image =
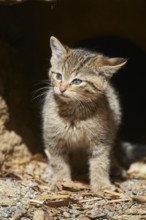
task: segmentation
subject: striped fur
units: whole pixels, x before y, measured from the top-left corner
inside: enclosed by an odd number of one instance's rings
[[[51,67],[49,71],[49,75],[51,86],[46,96],[42,112],[43,124],[43,135],[45,147],[50,156],[50,161],[52,168],[52,175],[51,180],[52,186],[58,179],[67,178],[71,178],[72,170],[75,166],[75,170],[84,170],[84,167],[88,167],[91,187],[94,192],[97,192],[102,189],[111,188],[111,184],[109,178],[109,173],[111,161],[111,152],[116,140],[118,128],[121,120],[121,112],[117,94],[111,85],[109,81],[113,74],[125,64],[125,60],[121,58],[109,58],[97,53],[92,52],[80,49],[71,49],[61,44],[55,37],[51,37],[50,43],[52,52],[51,63]]]

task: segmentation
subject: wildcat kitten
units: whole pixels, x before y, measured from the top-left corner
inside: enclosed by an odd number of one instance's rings
[[[79,156],[79,161],[76,160],[76,156],[72,158],[75,165],[82,167],[82,161],[80,161],[81,152],[85,152],[88,162],[91,188],[95,193],[102,189],[111,188],[109,176],[111,160],[111,152],[116,140],[117,133],[121,118],[121,113],[118,98],[114,90],[109,81],[113,74],[119,70],[126,62],[123,58],[109,58],[97,53],[79,49],[71,49],[61,44],[55,37],[50,37],[50,44],[52,52],[51,63],[51,67],[49,71],[49,76],[51,84],[51,87],[46,96],[43,108],[42,116],[43,120],[43,136],[45,147],[49,152],[49,158],[52,169],[52,179],[50,180],[53,186],[57,180],[65,178],[71,179],[71,166],[70,164],[72,152]],[[76,162],[80,162],[80,164],[76,164]]]

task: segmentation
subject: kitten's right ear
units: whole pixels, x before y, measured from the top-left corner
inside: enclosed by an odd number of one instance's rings
[[[50,44],[52,52],[52,58],[53,58],[57,61],[61,59],[62,58],[67,55],[67,50],[61,43],[58,39],[53,36],[51,36],[50,40]]]

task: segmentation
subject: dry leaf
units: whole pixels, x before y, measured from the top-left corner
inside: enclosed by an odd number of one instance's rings
[[[36,154],[31,157],[31,162],[32,160],[41,162],[46,163],[48,163],[48,159],[41,154]]]
[[[52,207],[54,207],[57,208],[55,207],[67,206],[71,203],[75,203],[78,202],[72,199],[68,199],[70,198],[64,200],[58,201],[50,201],[46,200],[44,203],[44,205]]]
[[[132,194],[131,199],[132,197],[133,201],[136,201],[138,203],[146,203],[146,196],[133,196]]]
[[[78,182],[68,180],[64,180],[66,181],[62,182],[62,185],[64,190],[68,190],[74,192],[86,189],[89,189],[89,186],[85,184]]]
[[[56,184],[57,189],[60,191],[64,190],[63,189],[62,182],[61,181],[57,181]]]

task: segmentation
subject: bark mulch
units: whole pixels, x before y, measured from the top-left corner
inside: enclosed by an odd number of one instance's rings
[[[46,159],[41,155],[34,155],[31,159],[25,160],[12,160],[8,159],[0,166],[0,220],[58,220],[71,219],[86,220],[94,219],[105,220],[111,220],[115,219],[128,220],[146,219],[146,167],[145,163],[137,163],[132,165],[125,179],[121,181],[117,180],[114,183],[116,187],[116,191],[105,191],[95,195],[90,189],[88,185],[80,182],[64,180],[56,183],[56,192],[51,192],[48,181],[50,173],[49,165]]]

